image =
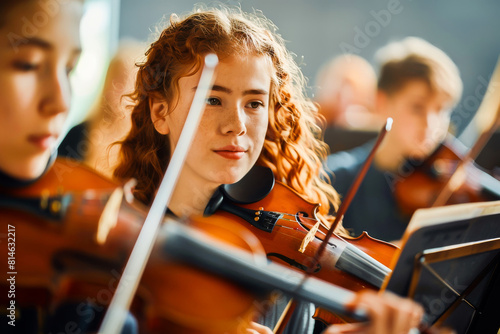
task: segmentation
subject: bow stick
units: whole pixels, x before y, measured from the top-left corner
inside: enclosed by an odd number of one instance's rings
[[[467,176],[466,171],[466,166],[474,161],[500,124],[500,93],[497,88],[500,84],[500,57],[496,66],[489,83],[484,97],[476,113],[474,122],[480,134],[476,141],[468,150],[458,164],[454,172],[443,187],[431,206],[436,207],[445,205],[455,190],[457,190],[465,181]]]
[[[364,178],[371,164],[375,154],[378,148],[388,131],[390,131],[392,127],[393,119],[389,117],[386,122],[380,133],[374,146],[371,150],[365,162],[364,162],[353,183],[349,189],[336,214],[335,218],[323,241],[319,247],[314,257],[312,265],[308,268],[306,277],[311,274],[312,274],[313,270],[319,262],[319,258],[323,255],[325,249],[331,236],[343,217]]]
[[[188,150],[198,126],[212,82],[214,71],[219,59],[215,54],[208,54],[205,58],[205,63],[195,95],[177,145],[142,228],[131,253],[101,326],[98,333],[111,334],[119,333],[123,326],[128,311],[154,244],[159,227],[163,219],[186,157]]]
[[[347,193],[338,210],[334,221],[328,231],[314,256],[312,263],[308,268],[301,282],[297,287],[298,291],[312,273],[319,263],[319,260],[323,254],[330,238],[336,228],[343,217],[366,174],[370,166],[376,152],[387,132],[391,130],[393,121],[393,119],[389,117],[381,131],[374,146],[371,150],[366,160],[363,164],[354,181]],[[274,329],[274,333],[282,333],[287,323],[290,319],[293,311],[295,308],[295,303],[292,299],[289,303],[289,305],[283,313],[278,324]],[[310,231],[304,239],[310,240],[314,237],[315,233],[319,226],[320,222],[318,222]],[[307,246],[306,243],[303,247]]]

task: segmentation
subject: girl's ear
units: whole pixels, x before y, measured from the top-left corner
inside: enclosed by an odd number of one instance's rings
[[[168,106],[165,100],[161,100],[154,98],[150,98],[149,103],[151,117],[154,127],[158,133],[165,135],[169,133],[168,121],[167,123],[166,119],[168,108]]]

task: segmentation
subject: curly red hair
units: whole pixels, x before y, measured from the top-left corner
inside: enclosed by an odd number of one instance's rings
[[[273,67],[270,97],[269,124],[262,153],[257,163],[272,168],[277,180],[283,182],[312,202],[321,203],[319,214],[326,218],[332,204],[336,207],[339,201],[338,195],[330,184],[322,163],[328,153],[328,147],[320,140],[321,130],[317,124],[317,106],[305,97],[304,89],[306,84],[305,78],[272,23],[260,14],[243,13],[240,9],[224,8],[199,10],[182,19],[172,15],[170,22],[146,53],[147,60],[139,66],[135,91],[132,96],[136,102],[132,114],[132,128],[127,138],[122,142],[121,163],[115,171],[115,176],[122,179],[136,178],[138,182],[135,191],[136,198],[149,204],[169,163],[171,151],[167,138],[156,131],[151,120],[149,100],[154,97],[166,100],[168,105],[175,105],[175,99],[179,93],[179,78],[195,73],[201,66],[203,56],[213,52],[222,59],[230,54],[267,56]]]

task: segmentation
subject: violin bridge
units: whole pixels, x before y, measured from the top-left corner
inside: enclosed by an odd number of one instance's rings
[[[317,232],[320,225],[320,220],[318,220],[316,224],[311,228],[304,238],[299,249],[299,252],[304,253],[309,243],[313,240],[314,240],[316,233]]]

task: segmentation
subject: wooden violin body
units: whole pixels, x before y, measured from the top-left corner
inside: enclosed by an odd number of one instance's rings
[[[395,195],[399,206],[403,213],[411,216],[418,208],[427,208],[435,205],[436,200],[456,171],[458,166],[462,163],[463,157],[462,150],[457,144],[454,138],[448,137],[436,150],[429,158],[417,165],[412,172],[404,176],[395,183]],[[500,182],[489,175],[471,162],[466,165],[465,169],[460,181],[444,204],[446,205],[487,201],[498,199],[500,195],[497,191]],[[438,205],[444,205],[439,202]]]
[[[122,272],[142,227],[146,212],[142,204],[123,200],[122,188],[74,161],[59,159],[45,176],[33,185],[19,189],[1,189],[0,218],[14,231],[15,261],[10,263],[7,257],[2,257],[0,264],[6,268],[10,265],[15,277],[15,308],[35,307],[44,312],[39,315],[42,320],[58,306],[66,303],[83,307],[89,303],[92,309],[106,309],[117,289],[118,281],[128,281],[128,277],[122,277]],[[296,298],[308,301],[358,320],[367,321],[367,316],[361,311],[349,312],[343,305],[353,297],[352,292],[311,277],[298,288],[303,276],[280,265],[268,262],[265,257],[265,251],[257,237],[238,222],[222,219],[218,220],[194,217],[186,222],[166,221],[160,230],[130,310],[137,320],[140,333],[212,334],[245,332],[249,322],[264,309],[271,292],[277,289]],[[7,305],[11,302],[7,294],[3,294],[0,303]],[[9,289],[6,276],[0,284],[4,290]],[[40,331],[49,330],[42,322]],[[88,314],[88,308],[85,316],[94,317],[100,315]],[[3,251],[7,252],[7,245],[2,243]]]
[[[49,312],[64,301],[76,304],[89,302],[96,304],[95,309],[106,307],[114,294],[124,266],[144,221],[145,211],[141,205],[121,202],[114,208],[110,208],[110,198],[115,189],[120,189],[117,185],[72,161],[59,159],[43,178],[31,186],[2,192],[3,196],[8,195],[8,205],[1,205],[0,220],[14,231],[15,259],[10,270],[15,278],[15,307],[37,307]],[[153,255],[148,263],[131,310],[138,321],[141,333],[164,333],[166,329],[181,333],[235,333],[254,317],[256,295],[231,282],[208,274],[194,267],[166,259],[164,255]],[[212,222],[193,222],[190,224],[224,243],[249,251],[256,251],[258,242],[253,235],[239,226],[228,228]],[[2,255],[0,265],[4,268],[9,268],[8,258]],[[10,303],[6,293],[1,296],[3,306]],[[6,277],[1,282],[3,291],[8,289]],[[7,254],[7,243],[2,243],[2,251]],[[214,301],[222,298],[224,302],[215,305]],[[109,217],[103,217],[103,211],[108,211]],[[113,210],[117,215],[109,214]]]
[[[284,265],[301,272],[306,272],[307,268],[312,264],[314,256],[326,234],[327,226],[321,225],[316,234],[303,252],[299,250],[310,229],[319,221],[316,215],[318,205],[307,201],[286,185],[276,182],[270,192],[262,200],[248,204],[240,204],[228,203],[225,199],[216,211],[211,216],[205,217],[208,221],[239,222],[257,236],[264,248],[268,259]],[[353,291],[358,291],[366,288],[373,289],[379,289],[385,277],[390,271],[389,267],[397,247],[389,243],[372,238],[367,233],[356,238],[339,236],[334,234],[312,275],[325,281]],[[343,322],[337,316],[323,310],[317,310],[317,318],[328,324]]]

